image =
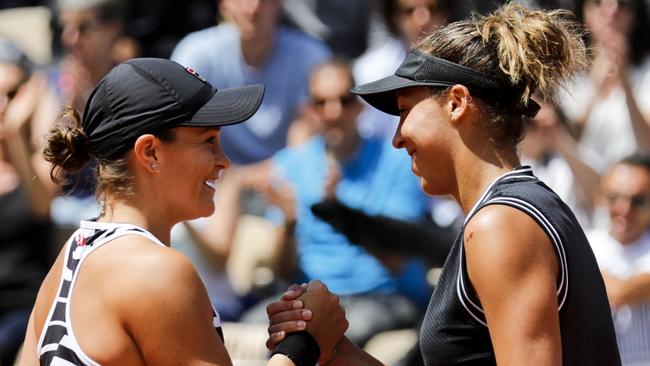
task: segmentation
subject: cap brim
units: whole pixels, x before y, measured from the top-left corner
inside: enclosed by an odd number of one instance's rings
[[[397,103],[396,91],[405,88],[421,86],[437,86],[446,87],[451,85],[449,83],[441,82],[420,82],[405,78],[396,75],[392,75],[382,79],[355,87],[350,91],[354,94],[358,95],[365,101],[372,106],[388,114],[399,116],[399,109]]]
[[[193,115],[191,119],[178,124],[182,126],[198,126],[203,127],[232,125],[243,122],[250,118],[258,109],[262,102],[264,91],[264,86],[259,84],[234,88],[219,90]]]

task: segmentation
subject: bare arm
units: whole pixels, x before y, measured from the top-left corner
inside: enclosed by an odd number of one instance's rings
[[[48,178],[44,180],[44,175],[41,171],[44,167],[44,161],[40,155],[40,146],[32,146],[33,136],[35,132],[32,121],[36,113],[40,98],[44,95],[43,90],[46,85],[44,80],[39,77],[34,77],[23,86],[8,106],[4,116],[10,157],[25,189],[33,211],[40,217],[48,217],[50,204],[57,190],[56,186]]]
[[[593,202],[597,191],[600,179],[600,175],[595,168],[585,161],[580,151],[580,145],[563,127],[557,126],[558,131],[555,135],[555,145],[559,153],[563,156],[572,172],[580,194],[581,202],[584,207],[591,213],[594,208]]]
[[[326,365],[330,366],[376,366],[383,365],[380,361],[376,359],[345,337],[340,342],[336,353],[331,362]]]
[[[602,275],[605,282],[608,298],[611,306],[618,307],[624,305],[638,304],[650,300],[650,273],[642,273],[631,277],[627,279],[621,279],[603,271]]]
[[[628,111],[636,142],[640,149],[646,152],[650,151],[650,124],[639,108],[632,86],[630,83],[628,73],[626,72],[621,75],[621,86],[624,92]]]
[[[36,333],[34,323],[34,317],[33,312],[30,316],[22,351],[18,366],[30,366],[39,364],[38,354],[36,353],[38,336]]]
[[[465,232],[465,245],[469,278],[477,293],[484,310],[498,365],[562,365],[561,341],[556,290],[556,281],[558,274],[558,263],[549,239],[536,222],[523,212],[507,206],[493,205],[482,209],[469,223]]]
[[[298,273],[297,243],[295,233],[296,222],[295,219],[287,219],[282,226],[278,227],[276,232],[278,244],[272,257],[274,260],[273,267],[275,272],[283,279],[287,281],[294,281]]]
[[[297,245],[295,232],[297,223],[296,206],[296,200],[294,191],[290,184],[280,177],[274,177],[263,189],[265,196],[270,203],[282,211],[284,218],[283,224],[277,228],[276,232],[277,244],[273,255],[274,261],[273,266],[274,270],[279,276],[288,281],[293,281],[296,277],[298,270]]]

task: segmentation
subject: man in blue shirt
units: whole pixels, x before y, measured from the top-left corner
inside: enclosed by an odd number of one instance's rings
[[[222,132],[222,148],[235,164],[248,164],[264,160],[286,145],[287,135],[291,123],[296,117],[298,107],[308,97],[308,77],[314,66],[328,58],[330,53],[323,43],[302,33],[278,26],[277,21],[281,7],[281,0],[242,1],[238,0],[223,0],[221,10],[233,21],[187,35],[178,45],[170,58],[194,69],[218,89],[261,83],[266,87],[264,99],[258,112],[244,125],[233,126]]]
[[[340,295],[350,326],[347,335],[361,346],[374,334],[386,330],[413,325],[418,319],[419,313],[413,299],[428,299],[429,293],[421,263],[406,258],[387,255],[373,255],[361,246],[352,243],[334,228],[314,215],[311,210],[312,205],[328,199],[335,199],[348,207],[360,210],[369,215],[380,215],[411,221],[423,219],[427,211],[427,199],[422,192],[417,179],[410,170],[406,154],[393,148],[387,139],[361,137],[355,122],[363,106],[349,91],[354,84],[349,67],[344,62],[330,61],[317,67],[310,80],[311,103],[307,110],[319,127],[319,134],[301,145],[280,150],[272,159],[272,180],[270,189],[276,205],[281,209],[284,223],[280,228],[282,249],[277,268],[286,274],[293,275],[292,281],[322,280],[334,294]]]

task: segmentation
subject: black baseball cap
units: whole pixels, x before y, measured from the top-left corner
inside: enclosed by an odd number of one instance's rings
[[[354,87],[351,92],[358,95],[372,106],[388,114],[399,115],[396,92],[401,89],[418,86],[449,87],[459,84],[466,86],[471,92],[487,100],[514,107],[518,105],[523,91],[522,89],[484,73],[448,60],[430,55],[414,49],[407,54],[405,59],[396,71],[395,74],[373,82]],[[523,107],[521,113],[529,117],[534,116],[541,107],[535,102],[529,99],[528,105]]]
[[[139,58],[126,61],[116,66],[100,81],[91,94],[86,104],[82,122],[82,126],[90,141],[90,146],[97,159],[108,159],[117,157],[132,148],[134,142],[141,135],[180,126],[212,127],[236,124],[249,119],[257,110],[261,104],[264,92],[264,85],[253,85],[221,90],[216,89],[194,70],[171,60],[154,58]]]

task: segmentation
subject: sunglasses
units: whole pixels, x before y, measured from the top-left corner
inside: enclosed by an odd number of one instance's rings
[[[628,196],[615,193],[607,193],[605,197],[609,205],[615,205],[620,201],[624,201],[629,204],[632,208],[637,209],[650,206],[650,198],[645,195],[636,195]]]
[[[87,19],[81,21],[76,24],[69,24],[61,23],[61,28],[63,31],[68,30],[77,32],[81,36],[87,35],[95,30],[100,28],[102,24],[99,21]]]
[[[348,94],[335,98],[317,98],[311,97],[311,103],[312,105],[319,108],[323,108],[327,102],[334,101],[338,101],[342,107],[346,107],[352,105],[356,100],[356,96],[352,94]]]

